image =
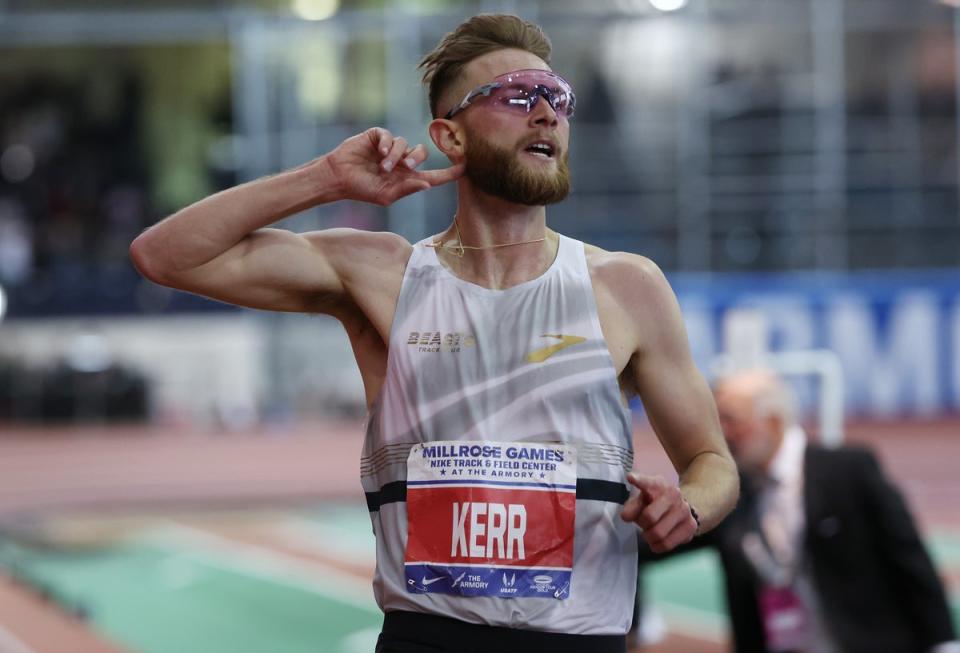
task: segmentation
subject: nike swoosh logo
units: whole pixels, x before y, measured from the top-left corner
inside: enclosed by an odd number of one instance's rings
[[[538,363],[544,361],[554,354],[566,348],[586,341],[586,337],[568,335],[554,334],[545,334],[540,337],[549,338],[554,338],[560,340],[560,342],[534,351],[528,354],[526,358],[528,362]]]
[[[423,586],[428,586],[436,582],[444,579],[446,577],[439,577],[427,580],[425,576],[423,576],[421,582]]]

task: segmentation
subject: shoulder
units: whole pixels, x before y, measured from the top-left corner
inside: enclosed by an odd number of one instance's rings
[[[815,475],[831,478],[850,478],[855,475],[882,475],[883,471],[878,457],[872,449],[862,444],[851,444],[840,447],[830,448],[813,444],[807,447],[806,457],[808,466]]]
[[[634,318],[641,319],[655,317],[665,311],[672,312],[676,310],[676,298],[670,285],[660,267],[652,260],[644,256],[626,252],[611,252],[585,243],[585,253],[589,272],[596,292],[606,296]]]
[[[403,237],[391,232],[377,232],[348,228],[334,228],[324,230],[304,233],[304,237],[312,247],[333,263],[341,273],[349,274],[351,270],[375,268],[385,272],[397,269],[402,272],[411,254],[413,246]]]
[[[868,446],[861,444],[848,444],[838,447],[827,447],[820,444],[809,444],[807,448],[807,454],[810,459],[830,463],[854,465],[871,464],[877,464],[877,459],[875,452]]]
[[[585,243],[585,252],[588,269],[593,280],[617,296],[627,297],[639,294],[658,294],[667,293],[672,295],[672,291],[662,271],[657,264],[650,259],[641,255],[625,252],[612,252]]]

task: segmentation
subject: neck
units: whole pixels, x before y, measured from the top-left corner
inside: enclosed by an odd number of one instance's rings
[[[463,183],[459,189],[457,212],[457,220],[465,245],[486,246],[503,243],[531,240],[544,237],[546,230],[546,210],[544,206],[530,206],[512,203],[477,190],[468,183]]]
[[[488,288],[506,288],[537,277],[549,267],[556,255],[558,240],[556,233],[546,229],[545,207],[520,205],[481,193],[472,188],[460,188],[456,218],[443,233],[435,237],[434,241],[443,241],[443,246],[436,249],[441,262],[459,277]],[[456,247],[462,244],[466,249],[460,250]]]

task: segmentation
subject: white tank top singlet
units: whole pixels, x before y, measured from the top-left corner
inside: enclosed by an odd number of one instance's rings
[[[571,634],[623,634],[630,628],[636,583],[637,529],[618,516],[628,493],[625,476],[633,464],[630,412],[623,403],[614,366],[602,334],[582,242],[561,235],[556,259],[542,276],[505,290],[491,290],[457,278],[440,264],[435,250],[418,242],[407,264],[390,336],[387,372],[382,389],[368,415],[360,472],[378,548],[373,592],[383,611],[403,610],[453,617],[467,622]]]

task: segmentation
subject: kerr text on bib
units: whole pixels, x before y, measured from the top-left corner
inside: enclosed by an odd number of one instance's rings
[[[439,441],[414,445],[408,459],[407,492],[408,542],[404,561],[408,592],[454,594],[464,596],[567,598],[570,593],[573,558],[576,499],[576,449],[570,445],[505,442]]]

